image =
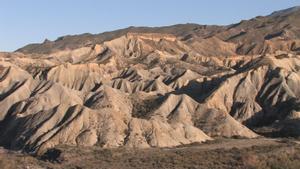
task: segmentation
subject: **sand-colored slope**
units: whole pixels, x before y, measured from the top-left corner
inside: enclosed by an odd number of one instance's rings
[[[41,45],[31,45],[19,50],[24,53],[0,53],[0,146],[29,152],[40,153],[51,147],[62,144],[81,146],[120,147],[171,147],[214,139],[214,137],[233,137],[254,138],[259,136],[256,132],[261,127],[288,129],[299,121],[300,73],[299,43],[297,29],[299,24],[292,22],[298,15],[298,10],[289,13],[285,13],[287,21],[277,16],[260,17],[234,25],[224,27],[192,25],[180,25],[163,28],[134,28],[98,35],[83,35],[63,37],[54,42],[46,41]]]

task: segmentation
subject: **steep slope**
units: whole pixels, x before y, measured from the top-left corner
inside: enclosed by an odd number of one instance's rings
[[[49,148],[62,144],[79,146],[120,147],[134,147],[138,148],[157,147],[171,147],[214,139],[214,137],[231,137],[254,138],[260,136],[298,136],[300,84],[300,58],[298,50],[299,32],[299,8],[296,7],[228,26],[204,26],[193,24],[178,25],[158,28],[129,28],[96,35],[88,34],[62,37],[53,42],[47,40],[42,44],[29,45],[12,53],[0,53],[0,146],[12,149],[41,154]]]

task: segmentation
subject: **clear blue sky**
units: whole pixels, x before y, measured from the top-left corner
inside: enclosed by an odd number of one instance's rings
[[[225,24],[236,23],[243,19],[249,19],[258,15],[267,15],[274,11],[300,5],[300,0],[104,0],[23,0],[0,0],[0,51],[12,51],[29,43],[41,42],[46,38],[53,40],[60,36],[68,34],[77,34],[89,32],[96,33],[113,30],[130,26],[160,26],[181,23],[218,24]]]

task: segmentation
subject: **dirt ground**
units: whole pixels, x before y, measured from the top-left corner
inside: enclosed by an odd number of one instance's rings
[[[293,169],[300,169],[300,146],[299,141],[292,139],[270,139],[261,138],[257,139],[218,139],[202,144],[193,144],[185,146],[170,148],[131,149],[120,148],[116,149],[106,149],[95,147],[79,147],[61,146],[54,149],[50,150],[41,157],[35,157],[3,149],[0,149],[0,169],[11,169],[38,169],[43,168],[48,169],[52,168],[67,169],[95,168],[104,169],[129,169],[133,168],[146,169],[166,168],[175,169],[179,168],[194,169],[221,169],[225,168],[239,169],[256,168],[284,169],[288,168]]]

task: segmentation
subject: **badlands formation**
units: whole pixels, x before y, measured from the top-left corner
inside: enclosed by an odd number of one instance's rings
[[[155,28],[135,27],[99,34],[86,34],[61,37],[54,41],[45,40],[43,44],[31,44],[11,53],[0,53],[0,147],[32,153],[44,153],[47,149],[60,145],[97,146],[106,148],[123,147],[143,148],[154,147],[170,147],[212,140],[217,137],[242,138],[300,136],[300,8],[296,7],[276,12],[268,16],[261,16],[235,24],[226,26],[211,26],[187,24]]]

